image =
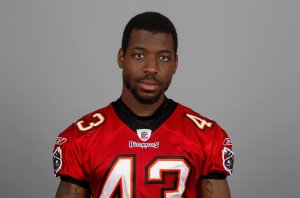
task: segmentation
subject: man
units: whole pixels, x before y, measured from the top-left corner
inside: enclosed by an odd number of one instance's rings
[[[105,107],[89,114],[78,120],[61,133],[57,139],[53,154],[55,174],[62,178],[55,197],[60,198],[78,197],[83,198],[94,196],[98,198],[109,197],[137,198],[146,197],[152,198],[165,197],[169,198],[178,197],[196,198],[194,197],[229,198],[230,194],[226,176],[232,174],[233,158],[232,145],[225,131],[220,128],[217,123],[202,116],[188,108],[166,97],[165,92],[169,86],[178,64],[177,47],[177,34],[175,28],[170,20],[161,14],[153,12],[146,12],[133,17],[126,26],[123,33],[122,46],[118,53],[117,59],[119,66],[123,72],[123,85],[121,97],[116,101]]]

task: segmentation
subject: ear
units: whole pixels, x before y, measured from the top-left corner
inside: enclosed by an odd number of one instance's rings
[[[117,59],[118,64],[119,68],[123,68],[124,57],[124,53],[121,47],[118,52]]]

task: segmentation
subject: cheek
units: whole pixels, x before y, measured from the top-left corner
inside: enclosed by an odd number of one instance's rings
[[[173,76],[175,72],[174,72],[175,70],[169,68],[169,69],[164,70],[163,68],[161,71],[160,79],[166,82],[170,80]]]
[[[136,83],[134,82],[136,81],[135,78],[136,80],[138,76],[136,71],[133,70],[128,68],[124,68],[123,71],[123,75],[130,84]]]
[[[123,69],[127,74],[132,75],[140,75],[140,74],[143,70],[142,71],[143,65],[141,62],[133,61],[127,61],[125,62],[124,63]]]

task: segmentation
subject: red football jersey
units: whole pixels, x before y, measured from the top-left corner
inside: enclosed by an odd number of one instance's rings
[[[204,117],[182,105],[178,104],[173,112],[155,130],[145,129],[132,130],[127,124],[123,122],[117,114],[112,104],[87,115],[70,126],[58,136],[53,154],[55,174],[62,177],[66,180],[91,189],[92,197],[117,197],[130,198],[135,197],[139,198],[146,197],[188,197],[192,198],[200,196],[199,178],[214,178],[224,174],[224,178],[232,173],[233,159],[232,144],[225,131],[215,122]]]

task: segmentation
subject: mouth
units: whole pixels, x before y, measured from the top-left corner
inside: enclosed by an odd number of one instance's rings
[[[159,86],[159,83],[157,81],[149,80],[142,80],[138,82],[138,84],[142,90],[146,91],[147,92],[152,92],[158,90]]]

